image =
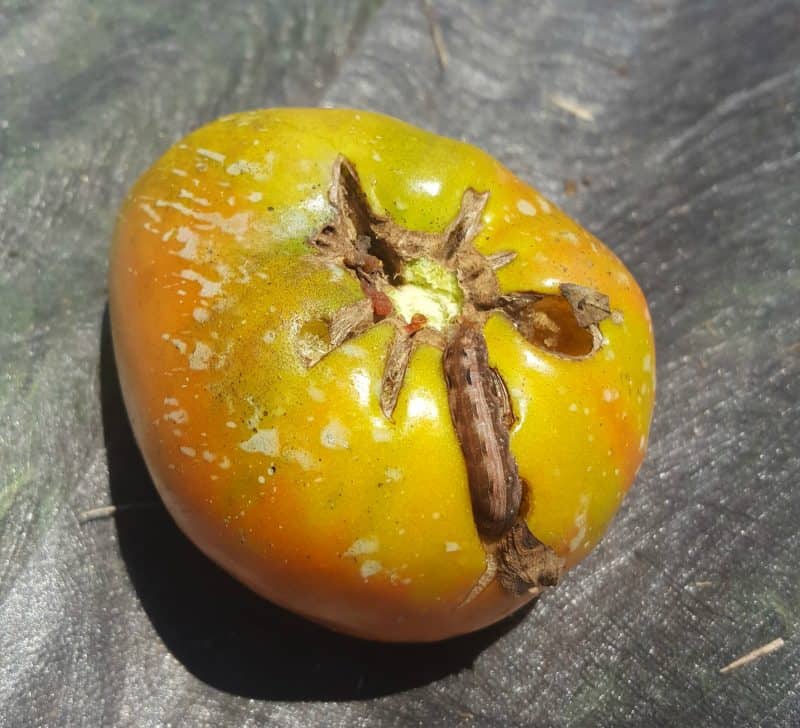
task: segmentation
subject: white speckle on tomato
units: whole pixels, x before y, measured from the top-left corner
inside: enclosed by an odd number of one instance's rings
[[[577,412],[578,408],[576,403],[571,403],[568,408],[570,412]]]
[[[188,413],[183,409],[178,409],[167,413],[164,415],[164,419],[172,422],[176,424],[182,424],[188,421]]]
[[[207,308],[199,307],[195,307],[192,314],[195,321],[199,323],[204,323],[208,321],[210,317],[210,313]]]
[[[604,389],[602,394],[604,401],[609,402],[614,401],[619,398],[619,394],[618,390],[614,389],[607,388]]]
[[[418,192],[433,197],[435,197],[439,195],[441,191],[441,182],[436,179],[424,179],[416,181],[413,185],[413,188]]]
[[[184,199],[188,199],[202,206],[207,207],[210,205],[208,199],[195,196],[194,194],[187,190],[181,189],[179,192],[179,197]]]
[[[248,174],[259,180],[264,180],[271,176],[275,157],[275,153],[271,151],[264,156],[264,162],[257,162],[246,160],[239,160],[229,165],[226,169],[227,174],[234,176],[238,176],[242,174]]]
[[[438,418],[439,414],[438,406],[432,397],[426,393],[413,393],[409,399],[407,408],[408,418],[421,418],[435,420]]]
[[[166,397],[163,401],[165,405],[170,406],[176,406],[180,403],[179,402],[176,398],[170,397]]]
[[[231,421],[227,421],[225,424],[227,428],[231,429],[235,429],[237,426],[235,422]]]
[[[516,204],[517,210],[522,214],[529,217],[535,216],[537,212],[535,207],[530,201],[523,199],[519,199]]]
[[[140,208],[149,218],[155,222],[161,222],[162,218],[148,203],[140,203]]]
[[[645,449],[646,442],[646,438],[643,434],[640,438],[639,446],[639,450],[643,452]]]
[[[649,353],[644,356],[643,361],[643,371],[646,372],[650,372],[651,370],[651,357]]]
[[[456,542],[451,541],[447,541],[445,544],[445,551],[449,553],[456,552],[461,550],[461,546]]]
[[[304,470],[312,470],[317,468],[318,464],[311,453],[302,449],[289,448],[284,450],[283,454],[285,458],[296,463]]]
[[[222,281],[211,281],[195,271],[190,269],[181,270],[180,277],[186,280],[194,281],[200,285],[200,290],[199,295],[204,298],[214,297],[220,294],[222,287]]]
[[[261,201],[263,198],[263,193],[255,191],[248,194],[247,199],[252,202],[256,203]]]
[[[280,452],[278,431],[275,428],[259,430],[248,439],[240,444],[239,447],[246,452],[259,453],[270,456],[277,456]]]
[[[268,330],[263,334],[262,339],[265,343],[270,344],[274,343],[277,336],[276,332],[272,330]]]
[[[550,214],[552,211],[552,207],[542,196],[537,196],[537,202],[541,210],[546,214]]]
[[[199,240],[198,234],[188,227],[181,225],[178,229],[176,239],[180,242],[184,244],[183,248],[173,254],[186,260],[197,261],[197,251]]]
[[[317,402],[321,402],[325,401],[326,397],[325,392],[321,389],[311,384],[307,389],[308,394],[312,400]]]
[[[351,343],[347,343],[340,346],[338,350],[347,356],[353,358],[367,358],[367,352],[361,347]]]
[[[194,350],[189,357],[189,367],[193,370],[203,370],[208,368],[213,353],[210,347],[203,342],[196,342]]]
[[[365,538],[360,538],[353,542],[347,550],[343,552],[343,556],[348,557],[353,557],[365,554],[374,553],[378,551],[379,545],[378,539],[374,537],[363,537]]]
[[[394,482],[398,481],[402,478],[403,474],[402,470],[394,467],[390,467],[385,470],[385,476],[387,481]]]
[[[624,319],[623,315],[620,311],[616,310],[612,312],[611,317],[612,322],[618,325],[623,323]]]
[[[181,354],[185,355],[187,350],[187,346],[185,342],[181,340],[176,338],[172,338],[171,341],[172,345],[176,347]]]
[[[171,207],[186,217],[206,223],[212,228],[216,228],[225,233],[232,235],[241,235],[248,231],[252,213],[247,212],[239,212],[227,218],[218,212],[204,212],[191,209],[180,203],[163,200],[156,200],[156,207]]]
[[[216,456],[211,452],[207,450],[204,450],[201,454],[202,458],[207,462],[213,462],[216,458]]]
[[[231,463],[230,459],[226,456],[222,458],[222,459],[219,463],[219,467],[224,470],[228,469],[231,467]]]
[[[215,151],[203,148],[197,148],[196,150],[197,154],[208,159],[221,163],[225,161],[226,157],[225,155]]]
[[[350,431],[342,424],[337,420],[331,420],[326,426],[322,428],[320,435],[321,444],[325,447],[331,449],[347,449],[349,446],[349,441]]]
[[[380,572],[383,568],[380,562],[373,560],[365,560],[360,567],[360,573],[362,578],[366,579]]]
[[[371,398],[370,383],[370,378],[366,371],[362,369],[355,369],[350,376],[350,381],[357,394],[358,401],[361,406],[367,406]]]
[[[196,457],[196,451],[194,448],[187,446],[180,446],[180,452],[189,457]]]

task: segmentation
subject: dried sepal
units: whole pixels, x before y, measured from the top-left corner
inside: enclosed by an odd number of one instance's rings
[[[335,349],[348,340],[364,332],[373,324],[374,314],[372,302],[368,299],[361,299],[351,304],[341,308],[335,312],[331,318],[329,329],[331,349]]]
[[[497,575],[501,585],[506,591],[517,595],[532,591],[537,594],[544,588],[554,586],[558,583],[564,568],[564,559],[560,557],[550,548],[537,539],[530,531],[524,519],[519,518],[513,526],[497,544],[495,552],[497,563]]]
[[[580,326],[586,328],[599,323],[609,317],[611,313],[608,296],[591,288],[570,283],[562,283],[559,288],[562,295],[572,307],[576,320]]]
[[[492,270],[496,271],[513,262],[517,258],[517,253],[513,251],[503,251],[485,256],[486,263],[488,263]]]
[[[380,396],[380,407],[386,419],[392,419],[396,406],[414,346],[413,338],[401,328],[397,328],[387,353],[381,385]]]

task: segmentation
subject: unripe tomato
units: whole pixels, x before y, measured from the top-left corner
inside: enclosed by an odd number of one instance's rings
[[[231,115],[198,130],[169,150],[135,185],[122,208],[110,259],[110,305],[113,339],[124,396],[135,434],[157,488],[180,527],[207,555],[268,599],[340,631],[381,641],[436,640],[477,629],[500,619],[551,586],[598,542],[638,470],[645,451],[654,393],[653,335],[645,299],[627,269],[606,247],[488,155],[467,144],[441,138],[385,116],[349,110],[278,109]]]

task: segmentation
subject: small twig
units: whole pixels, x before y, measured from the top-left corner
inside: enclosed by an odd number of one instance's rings
[[[448,61],[446,48],[439,24],[436,18],[432,5],[431,0],[422,0],[423,9],[427,19],[432,40],[439,64],[443,72],[446,70]]]
[[[156,505],[156,501],[147,501],[145,502],[126,504],[118,506],[114,505],[110,505],[93,508],[80,513],[77,518],[80,524],[82,525],[95,520],[101,520],[113,517],[120,512],[141,508],[152,507]]]
[[[737,659],[720,669],[720,673],[726,673],[739,668],[749,663],[775,651],[783,647],[785,643],[782,638],[778,638],[756,649]]]
[[[594,121],[594,111],[576,101],[562,96],[558,94],[555,94],[550,97],[551,102],[557,107],[583,121]]]
[[[117,506],[110,505],[87,510],[78,515],[78,520],[82,525],[90,521],[103,519],[111,517],[115,515],[117,510]]]

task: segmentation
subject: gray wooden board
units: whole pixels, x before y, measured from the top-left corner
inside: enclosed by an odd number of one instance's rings
[[[788,726],[800,724],[800,568],[798,564],[800,395],[800,4],[795,0],[579,0],[432,2],[450,62],[440,70],[421,2],[123,2],[119,0],[0,1],[0,723],[4,726],[626,726]],[[439,646],[380,646],[331,635],[250,595],[187,544],[155,497],[122,410],[105,321],[107,248],[116,208],[138,174],[175,140],[201,123],[236,109],[290,104],[356,106],[388,112],[433,130],[477,143],[529,180],[610,245],[633,270],[650,300],[657,334],[659,391],[650,452],[636,484],[600,548],[534,608],[496,628]],[[786,641],[780,650],[724,675],[719,667],[777,637]],[[125,506],[116,517],[80,525],[79,513],[109,503]]]

